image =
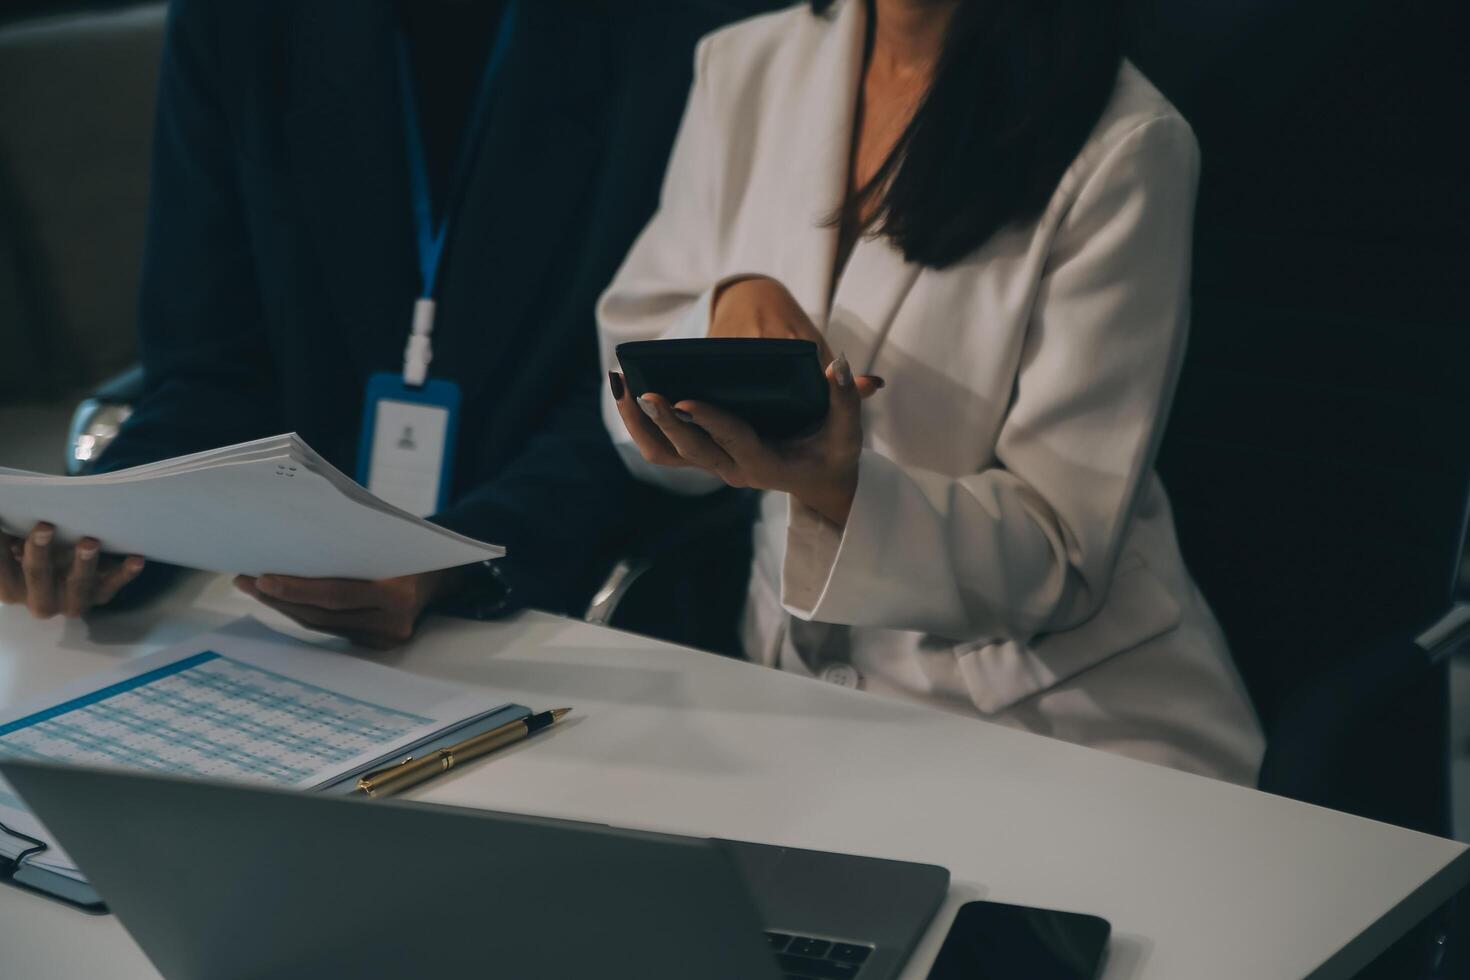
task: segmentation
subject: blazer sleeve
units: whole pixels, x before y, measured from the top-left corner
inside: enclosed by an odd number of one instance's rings
[[[847,625],[921,631],[961,642],[1022,640],[1080,625],[1101,607],[1139,494],[1149,476],[1176,381],[1187,332],[1192,229],[1199,151],[1186,121],[1171,114],[1146,121],[1101,153],[1057,227],[1021,353],[1012,401],[997,441],[996,466],[961,478],[904,466],[873,449],[863,451],[856,495],[846,527],[838,528],[794,500],[790,504],[782,603],[797,617]]]
[[[704,337],[707,332],[713,296],[717,288],[718,182],[715,169],[719,159],[720,130],[712,118],[710,84],[706,69],[710,38],[703,39],[696,48],[694,82],[669,162],[657,210],[635,243],[616,276],[598,304],[598,329],[603,369],[619,370],[615,349],[620,343],[643,340]],[[660,466],[644,460],[623,423],[609,390],[601,398],[603,422],[627,468],[639,479],[679,494],[708,494],[724,487],[723,480],[702,470]]]
[[[236,155],[222,102],[221,55],[209,4],[180,0],[171,6],[161,64],[139,314],[145,390],[122,430],[99,461],[98,469],[108,471],[269,435],[279,431],[275,373],[266,340],[260,298],[236,168]]]

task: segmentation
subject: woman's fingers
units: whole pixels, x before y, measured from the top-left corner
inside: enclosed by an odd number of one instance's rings
[[[886,386],[886,382],[882,377],[874,375],[858,375],[854,380],[859,396],[863,400],[870,398]]]
[[[55,531],[53,525],[42,523],[36,526],[28,537],[25,545],[22,568],[28,606],[33,616],[42,619],[50,618],[58,612],[57,585],[52,560],[52,547]]]
[[[732,459],[698,426],[691,424],[692,418],[681,410],[676,409],[660,396],[652,393],[638,397],[639,406],[683,459],[691,464],[715,473],[733,485],[744,485],[738,481],[738,468]]]
[[[861,419],[861,404],[862,398],[858,381],[853,375],[845,354],[839,354],[829,365],[826,372],[829,382],[830,404],[826,430],[828,436],[836,446],[856,447],[860,452],[862,438]]]
[[[771,452],[759,435],[742,419],[713,405],[692,401],[684,401],[675,406],[676,410],[684,412],[689,418],[692,426],[697,426],[720,451],[731,460],[741,473],[743,483],[750,484],[751,478],[767,471],[772,460]]]
[[[609,381],[620,417],[640,452],[647,461],[661,465],[679,467],[688,465],[648,415],[638,407],[636,401],[627,390],[623,377],[615,372],[609,372]]]

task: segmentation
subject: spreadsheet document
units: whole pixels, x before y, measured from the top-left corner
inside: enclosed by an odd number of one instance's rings
[[[0,757],[133,770],[306,789],[325,787],[367,767],[384,764],[464,723],[511,707],[493,693],[404,672],[284,636],[248,618],[159,653],[141,657],[0,715]],[[78,871],[6,782],[0,778],[0,825],[47,841],[50,847],[29,862],[81,878]],[[0,832],[0,856],[16,847]]]
[[[74,764],[127,767],[167,773],[291,785],[304,784],[368,751],[398,740],[434,719],[351,698],[208,650],[0,727],[0,754]]]

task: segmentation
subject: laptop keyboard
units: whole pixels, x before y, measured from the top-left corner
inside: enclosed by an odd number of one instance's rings
[[[767,931],[766,937],[786,980],[851,980],[858,977],[863,965],[872,952],[872,947]]]

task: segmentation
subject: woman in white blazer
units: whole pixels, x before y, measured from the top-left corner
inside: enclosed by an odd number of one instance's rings
[[[1187,122],[1120,53],[1115,15],[1101,0],[817,0],[716,32],[699,45],[694,85],[657,211],[599,305],[602,356],[611,376],[605,421],[636,475],[686,493],[708,492],[726,484],[764,489],[742,633],[747,654],[758,662],[1229,780],[1253,782],[1264,740],[1220,630],[1181,560],[1168,504],[1153,464],[1185,343],[1197,146]],[[832,409],[823,431],[791,444],[765,444],[737,419],[712,406],[627,395],[612,350],[626,340],[710,335],[810,337],[837,355],[828,370]]]

